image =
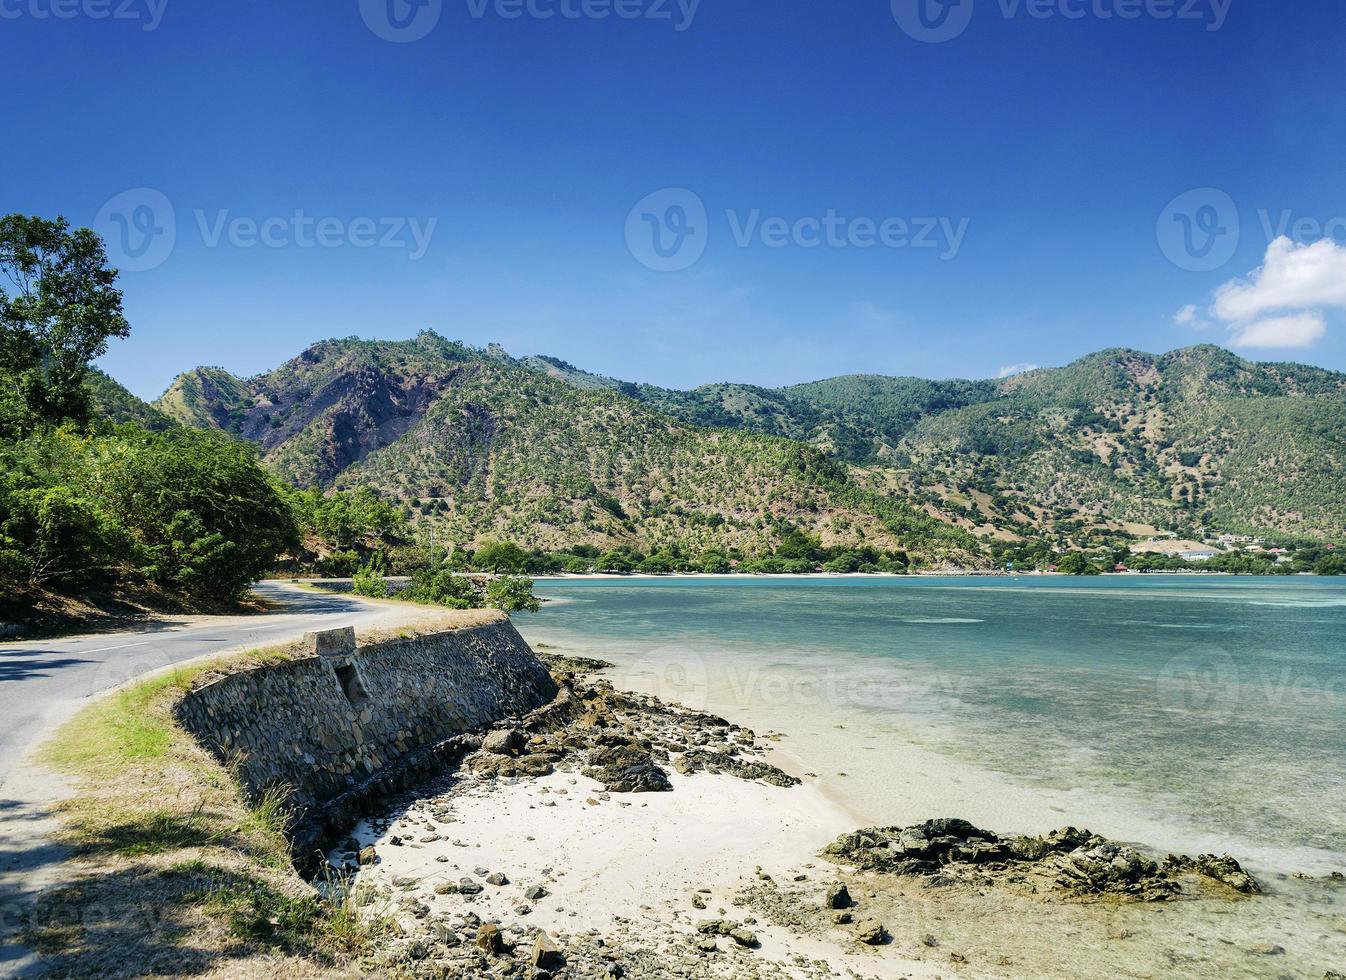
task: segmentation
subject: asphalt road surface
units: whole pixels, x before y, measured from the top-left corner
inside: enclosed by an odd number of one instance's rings
[[[346,596],[316,594],[277,581],[256,585],[255,591],[275,604],[276,612],[247,616],[213,617],[207,622],[174,621],[170,618],[134,631],[65,639],[17,642],[0,640],[0,796],[16,765],[34,745],[96,696],[138,676],[179,662],[236,648],[262,646],[297,637],[307,631],[365,625],[406,615],[400,608],[366,603]]]

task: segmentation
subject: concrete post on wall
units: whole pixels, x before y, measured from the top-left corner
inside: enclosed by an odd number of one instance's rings
[[[305,633],[305,648],[314,655],[326,659],[349,659],[356,653],[356,639],[354,627],[341,628],[337,629]]]
[[[356,661],[357,647],[354,627],[347,628],[305,633],[305,644],[308,651],[317,657],[330,670],[334,680],[352,708],[360,710],[370,698]]]

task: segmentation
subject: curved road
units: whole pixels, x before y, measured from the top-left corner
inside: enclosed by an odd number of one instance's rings
[[[80,710],[88,700],[140,675],[184,661],[241,647],[259,647],[298,637],[306,631],[365,625],[407,616],[404,608],[372,604],[347,596],[318,594],[279,582],[263,582],[253,590],[274,604],[275,612],[247,616],[192,618],[176,621],[169,617],[135,631],[39,641],[0,641],[0,799],[5,796],[5,786],[21,759],[37,742]]]
[[[41,972],[41,962],[17,939],[33,908],[34,897],[57,881],[67,855],[49,840],[56,823],[50,804],[59,793],[48,781],[56,777],[23,763],[25,755],[96,696],[146,673],[194,659],[234,650],[267,646],[297,638],[308,631],[406,620],[407,607],[370,603],[352,597],[314,593],[285,583],[264,581],[253,590],[273,603],[274,612],[246,616],[166,618],[134,631],[52,640],[20,642],[0,641],[0,976],[22,976]]]

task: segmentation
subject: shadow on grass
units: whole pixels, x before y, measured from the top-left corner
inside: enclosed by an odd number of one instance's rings
[[[114,854],[126,857],[139,857],[185,849],[217,845],[237,850],[246,849],[248,841],[233,839],[236,835],[212,829],[199,809],[185,815],[168,811],[152,811],[131,820],[102,827],[88,828],[77,849],[81,855],[90,856]]]
[[[43,966],[49,973],[62,976],[153,976],[198,974],[251,955],[292,955],[323,967],[334,966],[358,953],[363,934],[334,919],[341,915],[311,894],[288,894],[256,876],[198,861],[190,861],[163,869],[133,868],[91,876],[43,895],[30,912],[22,938],[43,956]]]

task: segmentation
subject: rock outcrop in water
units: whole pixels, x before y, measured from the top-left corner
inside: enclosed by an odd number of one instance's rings
[[[468,758],[467,767],[480,776],[541,776],[559,768],[579,767],[583,774],[602,783],[607,793],[665,792],[672,788],[667,774],[670,768],[681,774],[721,773],[783,787],[798,785],[800,780],[758,758],[762,753],[752,732],[718,717],[668,704],[652,697],[616,691],[608,682],[589,678],[577,680],[567,669],[586,671],[602,668],[602,662],[563,658],[551,663],[562,690],[554,702],[520,720],[514,727],[487,735],[482,751]]]
[[[844,835],[824,850],[824,857],[868,871],[897,876],[938,877],[944,881],[980,881],[1020,889],[1084,898],[1110,897],[1138,901],[1161,901],[1212,888],[1248,895],[1261,891],[1256,881],[1231,857],[1169,855],[1161,864],[1128,846],[1070,826],[1039,837],[1003,837],[957,818],[943,818],[908,827],[871,828]]]

